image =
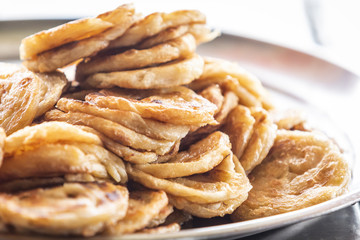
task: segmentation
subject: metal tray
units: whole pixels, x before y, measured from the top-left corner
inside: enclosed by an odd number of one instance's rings
[[[360,120],[359,111],[348,107],[355,103],[359,103],[360,89],[360,81],[359,77],[340,66],[314,55],[263,41],[224,33],[222,36],[210,43],[205,44],[199,47],[198,52],[205,56],[218,57],[237,62],[259,77],[262,82],[269,90],[275,101],[276,105],[282,108],[299,108],[305,111],[311,124],[317,128],[324,131],[340,145],[354,173],[358,172],[360,167],[356,161],[359,157],[360,130],[358,124]],[[185,239],[233,239],[251,235],[268,230],[277,228],[299,222],[333,212],[351,205],[360,200],[360,177],[353,173],[350,189],[348,193],[326,202],[307,208],[292,212],[259,219],[235,223],[229,223],[206,227],[202,227],[183,230],[177,233],[152,235],[140,234],[134,234],[115,237],[94,237],[90,239]],[[63,239],[50,237],[1,234],[0,239],[14,239],[18,240],[33,239]]]

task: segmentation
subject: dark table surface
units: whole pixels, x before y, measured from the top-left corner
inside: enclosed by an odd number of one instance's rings
[[[307,239],[326,240],[351,240],[360,239],[360,212],[359,205],[358,203],[351,206],[329,214],[302,222],[285,227],[269,231],[243,238],[241,240],[301,240]]]

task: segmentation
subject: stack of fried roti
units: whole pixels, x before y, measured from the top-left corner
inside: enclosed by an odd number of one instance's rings
[[[199,218],[223,217],[231,214],[231,220],[239,221],[274,215],[299,209],[323,202],[345,192],[350,179],[349,168],[337,145],[324,134],[317,132],[306,126],[306,118],[298,111],[279,111],[272,103],[266,90],[255,76],[233,62],[198,55],[195,50],[199,44],[211,41],[220,34],[206,27],[206,17],[199,11],[185,10],[168,13],[154,13],[144,17],[137,13],[132,5],[123,5],[112,11],[90,18],[80,19],[27,37],[21,42],[20,55],[24,66],[0,64],[0,231],[31,232],[54,235],[76,235],[81,236],[108,235],[112,236],[133,233],[164,233],[178,231],[185,222],[191,227],[192,216]],[[74,79],[67,79],[62,70],[70,64],[75,67]]]

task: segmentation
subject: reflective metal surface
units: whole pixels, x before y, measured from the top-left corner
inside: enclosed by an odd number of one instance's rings
[[[353,170],[353,178],[349,192],[341,197],[304,209],[271,217],[236,223],[229,223],[220,225],[184,230],[177,233],[154,235],[135,234],[109,238],[95,237],[91,239],[231,239],[235,239],[260,233],[273,229],[278,229],[248,238],[251,239],[286,239],[289,233],[302,232],[301,239],[310,238],[325,238],[329,235],[309,237],[302,229],[313,229],[317,226],[324,226],[330,222],[335,225],[337,220],[341,221],[339,213],[344,212],[349,215],[349,221],[358,224],[358,206],[348,207],[360,200],[360,178],[356,173],[360,171],[360,165],[355,161],[359,159],[360,132],[359,128],[360,116],[358,108],[354,103],[359,104],[360,88],[360,82],[359,77],[337,65],[312,55],[261,41],[225,34],[212,42],[201,46],[198,51],[201,55],[219,57],[237,62],[258,76],[264,84],[271,92],[277,105],[286,108],[300,108],[305,110],[311,123],[316,127],[325,131],[328,135],[336,140],[342,149]],[[48,237],[4,235],[0,235],[0,239],[51,239]],[[356,229],[343,231],[352,231],[358,234]],[[294,223],[288,228],[280,228]],[[322,215],[332,213],[332,214],[321,217]]]

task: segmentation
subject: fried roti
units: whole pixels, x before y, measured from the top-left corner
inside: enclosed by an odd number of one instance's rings
[[[69,112],[65,113],[61,111],[57,110],[51,110],[45,114],[45,119],[53,121],[64,121],[71,124],[80,125],[84,125],[93,128],[108,137],[126,146],[131,147],[135,149],[140,149],[146,151],[153,151],[159,155],[163,155],[171,151],[176,142],[176,141],[159,140],[147,137],[147,136],[138,133],[122,125],[106,119],[99,117],[83,113],[77,112]]]
[[[249,178],[253,188],[249,193],[249,198],[231,215],[234,221],[246,220],[269,216],[296,210],[311,206],[329,200],[345,192],[350,179],[350,174],[347,162],[343,157],[337,147],[328,138],[323,135],[312,132],[308,132],[279,130],[274,144],[270,152],[264,161],[250,173]]]
[[[237,197],[241,194],[246,194],[250,188],[247,177],[239,173],[235,172],[232,158],[233,154],[229,154],[220,164],[210,171],[206,173],[194,175],[187,177],[164,179],[158,178],[137,169],[129,164],[127,166],[127,171],[131,179],[132,179],[142,184],[147,187],[166,191],[167,193],[175,196],[182,197],[192,202],[201,204],[206,203],[212,203],[229,200]]]
[[[46,74],[35,74],[20,66],[0,63],[0,127],[4,128],[6,133],[10,134],[26,126],[31,124],[34,119],[53,107],[53,106],[62,93],[67,83],[67,79],[63,73],[57,72]]]
[[[114,25],[113,23],[105,21],[100,18],[84,18],[82,19],[74,20],[59,26],[46,30],[37,33],[29,36],[25,38],[21,41],[20,50],[20,59],[22,60],[34,58],[38,54],[43,52],[47,50],[55,48],[70,42],[77,41],[96,35],[108,29]]]
[[[243,153],[239,158],[240,161],[247,174],[252,171],[252,169],[261,163],[268,153],[273,144],[276,134],[277,127],[272,121],[267,112],[261,108],[252,108],[250,111],[255,120],[253,128],[251,137],[249,139],[245,149],[244,149]],[[241,138],[235,141],[241,141]]]
[[[152,219],[147,225],[146,228],[154,228],[162,224],[166,221],[167,217],[173,213],[174,209],[172,205],[168,204],[168,205],[161,209],[157,216]]]
[[[156,45],[179,37],[189,32],[195,39],[197,45],[203,43],[211,41],[221,34],[217,31],[212,31],[204,24],[188,24],[186,25],[182,25],[175,27],[169,28],[162,31],[154,36],[145,39],[139,44],[135,46],[138,49],[143,49],[151,47]]]
[[[144,49],[152,47],[156,45],[179,37],[187,33],[189,28],[189,25],[179,25],[179,26],[166,29],[155,35],[147,38],[140,43],[135,46],[138,49]]]
[[[248,192],[251,188],[248,178],[246,176],[245,172],[236,156],[233,155],[233,163],[227,163],[224,168],[228,170],[234,170],[243,177],[241,182],[237,183],[244,186],[244,190],[236,197],[228,200],[212,203],[201,204],[193,202],[181,197],[177,197],[173,195],[169,195],[169,202],[173,205],[178,209],[180,209],[194,216],[205,218],[210,218],[214,217],[219,216],[223,217],[224,215],[233,213],[248,197]],[[230,160],[228,158],[226,161]]]
[[[14,193],[26,190],[31,190],[31,189],[48,187],[57,186],[62,184],[65,183],[65,178],[61,177],[47,177],[43,178],[39,177],[38,177],[33,178],[17,179],[0,183],[0,192],[7,193]]]
[[[216,110],[216,106],[207,100],[186,87],[175,87],[171,88],[168,88],[152,90],[126,90],[122,89],[102,90],[98,93],[91,93],[86,96],[86,100],[95,104],[100,107],[136,112],[144,118],[150,118],[169,123],[180,125],[187,125],[202,126],[208,124],[216,124],[213,115]]]
[[[138,50],[134,48],[118,54],[95,57],[88,61],[83,61],[77,65],[76,72],[76,77],[77,81],[82,81],[83,76],[85,76],[97,73],[105,73],[138,69],[165,63],[175,60],[190,57],[195,52],[196,44],[194,37],[190,34],[186,34],[179,37],[146,49]]]
[[[0,125],[8,135],[26,126],[31,124],[37,113],[39,100],[39,90],[41,87],[40,79],[36,77],[32,72],[19,68],[12,73],[4,72],[6,74],[0,73],[0,99],[1,97],[0,106]]]
[[[248,195],[246,194],[233,199],[213,203],[201,204],[192,202],[184,198],[171,195],[169,195],[169,199],[171,204],[178,209],[182,210],[194,216],[203,218],[222,217],[226,215],[226,214],[230,214],[234,212],[246,199]]]
[[[44,122],[40,124],[27,127],[16,132],[5,139],[5,146],[4,150],[5,154],[4,164],[0,169],[0,179],[6,181],[23,178],[42,177],[63,176],[67,174],[89,174],[99,178],[107,179],[111,178],[118,182],[124,183],[128,180],[124,164],[121,159],[101,146],[102,143],[99,137],[94,134],[85,131],[76,126],[62,122]]]
[[[211,85],[211,86],[202,91],[200,94],[215,104],[222,104],[219,105],[214,117],[217,122],[217,125],[208,125],[201,127],[190,133],[182,140],[180,149],[184,149],[212,133],[215,131],[220,129],[224,123],[230,111],[238,105],[238,98],[233,92],[229,91],[225,92],[224,96],[216,90],[216,92],[208,92],[208,90],[211,90],[212,86],[218,86],[216,85]],[[209,94],[216,94],[212,96]]]
[[[126,188],[108,183],[65,183],[64,185],[52,188],[42,189],[43,188],[12,194],[0,193],[0,221],[18,231],[27,231],[53,235],[69,235],[92,236],[102,231],[106,228],[124,217],[126,213],[128,204],[128,192]]]
[[[54,107],[54,106],[59,99],[61,95],[65,90],[68,84],[68,81],[63,73],[59,72],[54,72],[52,73],[37,73],[36,76],[37,76],[42,80],[41,83],[41,87],[39,91],[39,96],[38,96],[40,100],[38,106],[37,112],[35,116],[35,118],[40,116],[42,115],[47,111]]]
[[[189,84],[190,88],[197,91],[213,84],[219,84],[221,87],[223,91],[232,91],[238,96],[240,105],[241,104],[249,107],[254,106],[261,106],[261,102],[258,101],[255,96],[254,96],[244,87],[240,85],[237,79],[229,75],[228,75],[224,78],[219,78],[217,77],[205,79],[200,80],[198,79]]]
[[[110,88],[115,86],[119,87],[135,89],[148,89],[165,88],[183,85],[183,84],[187,84],[198,78],[203,72],[204,63],[203,58],[196,54],[194,54],[185,59],[180,59],[156,66],[139,69],[112,72],[108,73],[98,73],[88,76],[85,80],[85,84],[94,88]]]
[[[231,112],[227,118],[224,126],[222,130],[224,132],[229,136],[231,142],[233,154],[238,158],[242,156],[245,149],[253,133],[254,129],[255,120],[251,113],[250,109],[241,105],[237,105]]]
[[[89,36],[85,34],[88,38],[73,39],[70,35],[77,32],[79,27],[76,23],[58,27],[47,32],[43,32],[30,36],[24,40],[22,47],[21,47],[24,51],[21,55],[25,65],[31,70],[37,72],[51,72],[57,69],[72,63],[77,60],[94,55],[101,50],[107,47],[111,41],[122,35],[138,18],[132,5],[122,5],[114,10],[106,13],[101,14],[94,19],[100,19],[101,22],[105,22],[109,28],[95,35]],[[48,43],[43,46],[45,47],[36,47],[42,50],[42,52],[37,53],[38,49],[32,54],[28,54],[25,50],[29,48],[25,44],[31,41],[31,45],[39,45],[42,41],[38,40],[43,38],[43,34],[46,38]],[[57,40],[55,37],[62,34],[65,28],[70,34],[69,38],[63,37]],[[54,43],[59,46],[48,48]]]
[[[163,209],[167,207],[168,203],[168,199],[166,193],[163,191],[158,191],[143,190],[139,191],[130,192],[128,209],[124,218],[113,225],[109,226],[106,230],[105,235],[117,235],[136,232],[134,231],[140,230],[146,227],[150,224],[153,219],[157,218],[157,217]]]
[[[71,99],[65,98],[61,98],[56,105],[57,108],[65,112],[79,112],[88,114],[104,118],[120,124],[136,132],[147,136],[156,139],[161,139],[165,140],[174,141],[181,139],[187,134],[189,130],[189,126],[183,125],[175,125],[170,123],[166,123],[150,119],[144,119],[137,113],[130,111],[119,110],[100,107],[90,102]]]
[[[165,163],[139,164],[133,167],[158,178],[174,178],[188,176],[208,172],[222,162],[225,157],[230,154],[230,150],[231,146],[228,137],[220,132],[215,132],[215,133],[200,141],[191,146],[188,151],[184,151],[177,154]]]
[[[228,91],[224,93],[224,101],[218,113],[215,114],[215,119],[219,124],[219,126],[222,126],[224,123],[228,115],[238,104],[238,98],[236,94],[231,91]]]
[[[236,64],[228,61],[214,58],[208,58],[204,58],[205,64],[203,73],[199,79],[190,84],[190,88],[195,90],[203,88],[211,84],[217,83],[224,89],[232,91],[238,95],[239,99],[239,103],[248,107],[261,106],[266,109],[272,109],[272,104],[269,98],[268,93],[256,76],[250,73]]]
[[[144,164],[157,161],[157,160],[159,156],[154,152],[138,151],[136,150],[121,144],[107,137],[103,134],[99,132],[92,128],[84,126],[79,126],[86,131],[96,134],[101,140],[106,148],[124,160],[135,164]]]
[[[199,95],[200,95],[208,100],[212,103],[216,105],[217,109],[214,113],[215,114],[217,114],[220,110],[224,102],[224,97],[222,93],[222,91],[219,85],[217,84],[212,84],[200,92],[199,91]]]
[[[174,208],[172,213],[167,217],[165,221],[162,225],[166,226],[171,224],[176,223],[180,225],[181,226],[190,221],[193,219],[191,214],[190,214],[187,212]],[[169,195],[168,196],[169,198]]]
[[[147,38],[155,35],[166,29],[173,27],[194,23],[206,23],[206,17],[201,12],[194,10],[181,10],[179,11],[175,11],[171,13],[154,13],[147,16],[139,21],[126,31],[124,35],[115,40],[111,42],[108,48],[112,49],[115,48],[131,46],[135,45],[143,40]]]
[[[11,156],[24,151],[32,149],[36,147],[44,144],[57,143],[59,142],[64,143],[73,143],[71,142],[94,144],[101,145],[101,140],[95,135],[82,130],[78,127],[64,122],[43,122],[43,123],[36,125],[26,127],[10,135],[6,139],[6,145],[5,152],[6,156]]]
[[[0,127],[0,167],[1,167],[3,159],[4,153],[4,148],[6,136],[5,131],[4,132],[3,128]]]
[[[289,109],[281,111],[282,110],[273,109],[275,110],[269,111],[270,115],[273,119],[274,123],[278,126],[278,129],[295,130],[303,130],[305,131],[307,129],[306,124],[306,117],[304,112],[300,110],[296,109]]]
[[[5,182],[16,179],[38,177],[52,177],[63,176],[67,174],[76,174],[80,173],[89,174],[97,178],[104,179],[113,179],[118,182],[125,183],[127,180],[127,175],[122,160],[115,155],[98,145],[82,143],[63,144],[57,143],[51,143],[47,144],[44,144],[37,147],[6,158],[4,159],[2,167],[0,169],[0,180]]]

